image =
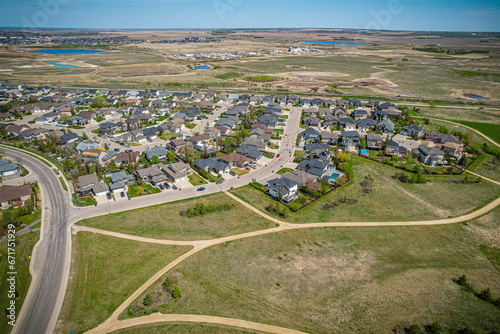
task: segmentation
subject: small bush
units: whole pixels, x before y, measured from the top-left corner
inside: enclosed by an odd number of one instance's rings
[[[177,299],[182,297],[182,292],[180,288],[176,285],[176,287],[175,285],[172,291],[172,296]]]
[[[151,295],[149,294],[147,294],[144,299],[143,302],[144,306],[148,307],[152,305],[153,303],[153,299]]]

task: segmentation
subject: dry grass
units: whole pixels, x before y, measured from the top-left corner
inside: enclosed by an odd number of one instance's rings
[[[480,243],[498,247],[498,241],[492,242],[484,236],[483,229],[490,230],[492,236],[499,231],[500,209],[466,226],[459,224],[445,226],[311,229],[285,232],[237,241],[213,247],[191,257],[175,268],[169,275],[178,275],[183,292],[183,300],[157,308],[162,312],[216,315],[262,322],[313,333],[389,333],[396,325],[425,324],[438,320],[450,331],[466,326],[484,331],[498,330],[499,309],[493,305],[485,303],[453,282],[452,278],[465,273],[473,285],[479,289],[490,287],[494,295],[500,295],[498,272],[479,248]]]
[[[105,217],[96,217],[79,222],[78,224],[128,234],[160,239],[193,240],[209,239],[268,228],[272,226],[270,222],[247,209],[224,194],[219,193],[186,200],[113,214]],[[194,206],[196,202],[208,205],[222,202],[231,202],[236,206],[228,211],[210,213],[200,217],[189,218],[180,215],[180,210]]]
[[[165,324],[163,325],[153,324],[151,325],[138,326],[112,332],[112,334],[134,334],[138,333],[147,334],[163,334],[167,333],[176,334],[224,334],[263,333],[251,330],[239,329],[232,327],[220,325],[204,324]]]

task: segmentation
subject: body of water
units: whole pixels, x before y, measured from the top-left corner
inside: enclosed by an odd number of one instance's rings
[[[195,66],[194,69],[199,70],[211,70],[211,68],[209,66],[205,65],[201,66]]]
[[[91,50],[87,49],[45,49],[41,50],[31,51],[28,52],[37,53],[41,53],[54,55],[58,56],[67,55],[88,54],[96,54],[104,52],[104,51]]]
[[[298,43],[301,44],[307,44],[326,45],[368,45],[363,43],[345,42],[327,41],[302,41]]]
[[[488,100],[488,98],[481,96],[473,94],[464,94],[464,96],[478,100]]]
[[[46,63],[50,65],[54,65],[54,68],[59,69],[75,68],[79,68],[77,66],[71,65],[61,64],[60,65],[61,61],[46,61]]]

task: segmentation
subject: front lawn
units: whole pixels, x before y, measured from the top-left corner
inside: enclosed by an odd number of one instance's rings
[[[281,168],[280,170],[276,172],[276,174],[281,175],[285,174],[287,172],[293,173],[294,171],[294,169],[288,168]]]
[[[239,176],[241,176],[246,174],[250,172],[245,169],[237,168],[233,168],[230,170],[234,172]]]
[[[83,207],[88,206],[92,206],[97,204],[97,202],[94,198],[90,196],[86,196],[80,197],[75,193],[73,195],[73,204],[76,206]]]
[[[130,198],[148,195],[147,191],[151,194],[159,193],[162,191],[161,190],[148,184],[144,184],[142,185],[135,185],[129,186],[127,193],[127,196]]]
[[[192,129],[196,127],[197,125],[193,123],[185,123],[185,125],[188,129]]]
[[[201,185],[209,183],[206,181],[201,177],[197,174],[195,173],[191,173],[193,174],[188,175],[188,179],[190,183],[194,186],[198,186]]]
[[[161,139],[166,141],[172,138],[176,138],[176,137],[180,136],[180,134],[174,133],[165,133],[158,136]]]

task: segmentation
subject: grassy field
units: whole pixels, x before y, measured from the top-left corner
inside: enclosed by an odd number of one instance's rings
[[[457,184],[449,182],[449,176],[441,176],[429,177],[430,182],[423,184],[404,184],[392,178],[395,173],[396,169],[355,156],[351,156],[354,163],[354,179],[352,184],[340,188],[332,192],[321,199],[296,213],[289,212],[285,221],[297,223],[307,223],[337,221],[402,221],[446,218],[450,216],[456,216],[468,212],[500,195],[500,187],[485,181],[477,184]],[[271,201],[266,195],[248,186],[232,190],[232,193],[272,216],[274,212],[267,212],[264,207]],[[345,204],[330,210],[323,209],[323,204],[339,199],[343,194],[349,199],[357,199],[358,203],[350,205]],[[362,181],[366,175],[371,175],[375,181],[372,192],[367,195],[363,194]]]
[[[209,183],[202,178],[202,177],[195,173],[191,173],[193,174],[188,175],[188,179],[190,183],[194,186],[197,186]]]
[[[129,234],[160,239],[195,240],[214,238],[268,228],[272,227],[272,223],[238,204],[222,193],[218,193],[181,201],[118,213],[101,217],[97,217],[81,221],[77,224]],[[234,203],[235,207],[228,211],[214,212],[201,217],[190,218],[180,215],[180,210],[191,207],[198,203],[207,205],[220,203],[227,202]]]
[[[161,312],[215,315],[261,322],[314,333],[390,333],[395,326],[425,325],[438,320],[446,330],[454,333],[465,325],[481,334],[499,329],[500,309],[479,299],[472,293],[459,286],[451,280],[464,273],[476,290],[490,288],[494,296],[500,296],[499,272],[492,263],[498,263],[500,240],[494,236],[500,232],[500,209],[473,222],[442,226],[346,228],[332,228],[297,230],[241,240],[212,247],[189,258],[174,268],[168,275],[175,275],[183,292],[183,298],[171,304],[158,307]],[[496,251],[484,253],[485,246]]]
[[[498,124],[486,123],[479,122],[459,121],[455,121],[457,122],[475,129],[487,136],[493,140],[498,143],[500,143],[500,123]]]
[[[500,181],[500,163],[496,157],[483,153],[482,157],[478,158],[479,163],[474,163],[474,166],[471,165],[472,169],[470,167],[469,169],[474,172],[494,180]]]
[[[72,329],[76,333],[81,333],[96,326],[108,318],[111,314],[123,301],[149,278],[170,262],[191,248],[186,246],[169,246],[148,244],[85,232],[81,232],[73,237],[72,261],[70,277],[56,332],[69,333]]]
[[[179,334],[228,334],[259,333],[263,332],[252,331],[219,325],[205,324],[165,324],[163,325],[154,324],[150,325],[138,326],[112,332],[110,334],[135,334],[139,332],[143,334],[162,334],[166,333]]]
[[[17,272],[16,279],[16,289],[20,298],[16,300],[16,315],[18,315],[26,296],[32,278],[29,272],[29,265],[26,256],[31,256],[33,248],[38,241],[41,232],[37,231],[21,236],[16,236],[16,240],[19,242],[15,248],[15,272]],[[2,284],[0,284],[0,307],[5,310],[9,305],[11,299],[8,297],[9,285],[6,279],[11,276],[7,274],[9,271],[7,242],[0,243],[0,277]],[[4,314],[0,323],[0,333],[10,333],[12,328],[7,322]]]

